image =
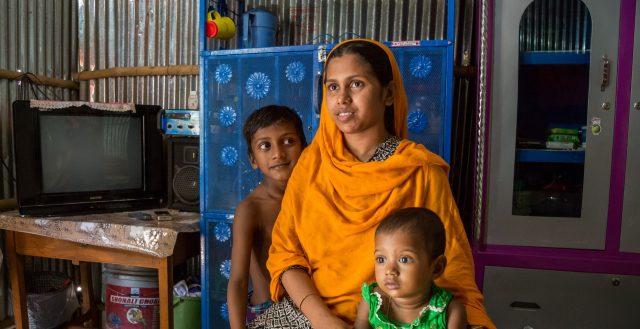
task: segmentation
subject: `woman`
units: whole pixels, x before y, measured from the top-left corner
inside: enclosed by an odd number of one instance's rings
[[[273,300],[280,300],[287,294],[284,304],[291,303],[304,314],[314,328],[351,328],[354,322],[362,283],[374,281],[374,232],[381,220],[395,209],[410,207],[426,207],[438,214],[443,221],[447,234],[446,256],[449,261],[444,274],[435,283],[449,290],[465,305],[470,325],[494,327],[484,310],[481,295],[474,281],[472,254],[447,180],[448,166],[443,160],[420,145],[407,140],[407,100],[398,66],[390,50],[380,43],[370,40],[356,39],[339,43],[329,55],[325,67],[324,95],[319,129],[312,143],[303,153],[290,179],[272,235],[272,244],[267,265],[271,275],[271,294]]]

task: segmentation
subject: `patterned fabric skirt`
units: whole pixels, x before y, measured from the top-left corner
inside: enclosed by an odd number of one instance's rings
[[[251,322],[248,325],[248,329],[297,329],[297,328],[308,329],[312,328],[310,322],[294,304],[292,300],[287,296],[279,302],[273,304],[263,313]]]

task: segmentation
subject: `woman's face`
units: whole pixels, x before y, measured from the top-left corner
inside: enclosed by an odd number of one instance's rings
[[[327,67],[325,79],[326,95],[326,102],[329,114],[341,132],[345,134],[378,134],[385,131],[384,118],[385,106],[393,104],[393,94],[392,83],[383,88],[374,73],[370,64],[357,55],[353,54],[346,54],[339,57],[332,58]]]

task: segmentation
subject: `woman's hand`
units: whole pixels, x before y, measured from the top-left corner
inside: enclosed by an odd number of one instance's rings
[[[307,318],[311,323],[312,327],[318,329],[352,329],[353,327],[349,325],[331,312],[324,302],[317,290],[313,282],[306,271],[297,268],[285,271],[282,275],[281,280],[283,286],[294,303]]]

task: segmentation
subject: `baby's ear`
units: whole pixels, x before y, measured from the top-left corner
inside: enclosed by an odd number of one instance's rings
[[[437,279],[438,278],[443,274],[447,264],[447,260],[445,255],[444,254],[439,256],[432,262],[432,267],[431,265],[433,279]]]

